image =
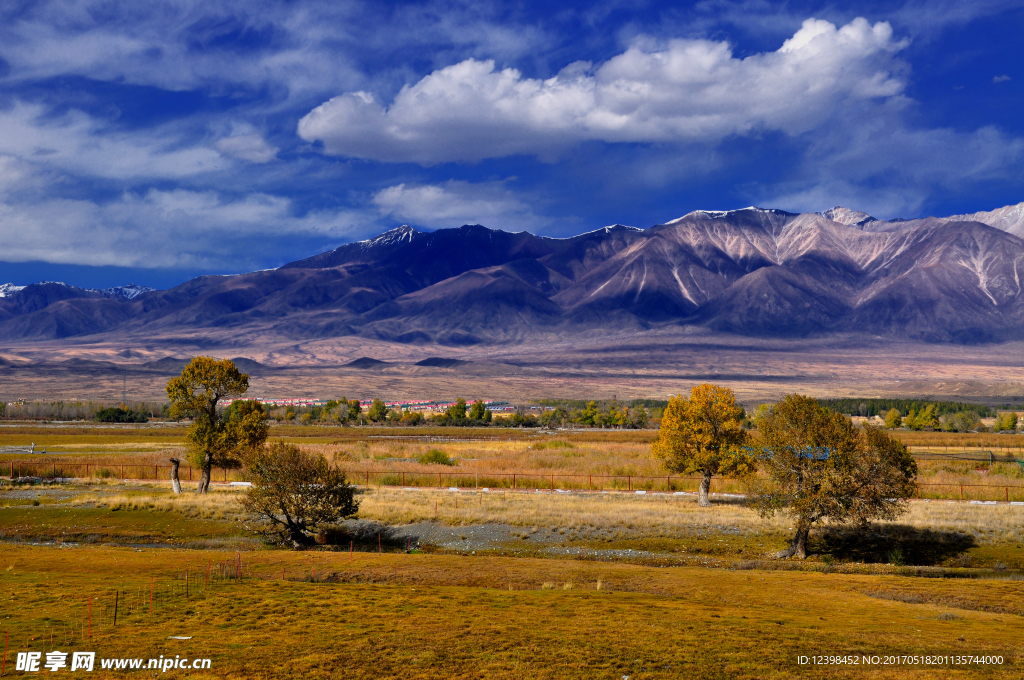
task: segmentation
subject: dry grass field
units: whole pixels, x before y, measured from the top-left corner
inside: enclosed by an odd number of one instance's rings
[[[649,452],[657,431],[578,430],[549,432],[500,428],[414,428],[275,425],[270,437],[299,445],[304,450],[323,454],[346,469],[354,481],[373,485],[494,488],[599,489],[666,491],[694,491],[698,480],[669,477]],[[182,439],[185,429],[183,425],[158,423],[141,426],[100,427],[93,425],[12,424],[0,429],[0,446],[45,446],[48,453],[29,456],[0,453],[0,474],[34,474],[85,477],[87,462],[89,476],[121,477],[138,478],[167,480],[169,457],[183,457]],[[1024,501],[1024,465],[987,460],[991,451],[996,461],[1013,457],[1024,461],[1024,435],[933,433],[899,431],[895,434],[918,454],[969,455],[977,460],[921,460],[919,481],[922,498],[981,500]],[[745,485],[739,480],[714,479],[711,490],[722,493],[744,493]],[[441,450],[456,461],[454,466],[418,463],[418,459],[432,450]],[[217,472],[216,480],[243,479],[242,471]]]
[[[183,677],[525,678],[880,678],[1019,677],[1024,651],[1017,632],[1024,607],[1024,505],[913,500],[905,517],[860,531],[826,526],[813,530],[806,562],[778,561],[771,556],[787,542],[793,527],[786,517],[760,518],[735,497],[716,496],[712,508],[698,508],[692,495],[584,492],[569,493],[489,487],[498,472],[522,469],[539,475],[662,475],[648,448],[653,432],[556,432],[363,428],[275,427],[271,435],[323,454],[350,469],[391,475],[420,470],[428,480],[440,470],[445,485],[406,489],[372,485],[362,488],[359,519],[345,523],[333,544],[302,553],[269,547],[245,530],[236,488],[217,485],[209,496],[173,495],[165,481],[120,481],[116,474],[121,464],[150,467],[180,452],[181,427],[4,427],[2,443],[48,445],[47,457],[4,455],[0,468],[37,458],[51,468],[88,461],[95,466],[90,480],[46,486],[0,486],[0,634],[10,633],[11,665],[16,651],[95,650],[100,658],[210,657],[210,671],[173,671]],[[921,480],[954,485],[975,482],[1024,486],[1019,464],[924,460]],[[416,458],[437,447],[456,459],[456,466],[421,465]],[[824,667],[798,661],[818,654],[860,662]],[[959,664],[957,656],[1002,657],[1001,665]],[[963,435],[952,444],[979,452],[988,441]],[[942,658],[899,666],[884,661],[924,655]],[[740,482],[716,481],[712,491],[743,491]],[[941,445],[906,432],[913,447]],[[97,669],[96,677],[122,677],[125,672]],[[448,490],[451,479],[479,489]],[[115,591],[120,614],[115,627],[112,608]],[[154,611],[148,611],[147,587],[154,592]]]
[[[889,576],[650,567],[569,560],[435,555],[262,552],[244,555],[241,579],[205,584],[206,565],[235,564],[237,553],[91,547],[64,549],[7,545],[0,547],[0,580],[8,611],[3,622],[15,650],[92,650],[100,657],[160,657],[211,658],[210,672],[177,672],[179,677],[243,678],[322,677],[385,678],[721,678],[839,677],[844,678],[1018,678],[1022,649],[1015,627],[1024,606],[1024,592],[1016,581],[911,580]],[[1003,657],[1000,665],[884,665],[885,656],[962,655]],[[877,665],[816,667],[798,664],[798,657],[815,655],[879,656]],[[122,597],[116,627],[112,615],[114,590]],[[146,597],[151,586],[158,594],[152,614]],[[96,670],[96,677],[123,677],[124,672]],[[191,572],[192,590],[185,598],[183,575]]]

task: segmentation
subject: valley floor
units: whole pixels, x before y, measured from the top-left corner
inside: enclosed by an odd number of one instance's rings
[[[164,486],[136,482],[0,489],[0,632],[10,631],[10,665],[21,651],[95,651],[98,658],[210,658],[210,671],[170,671],[179,677],[530,678],[786,678],[796,676],[858,678],[1019,677],[1024,649],[1017,634],[1024,611],[1024,558],[1015,506],[972,506],[966,503],[914,504],[906,520],[857,537],[817,531],[811,560],[795,564],[769,558],[789,534],[784,520],[763,522],[741,505],[719,503],[705,511],[690,500],[614,495],[475,494],[375,489],[362,496],[361,520],[347,523],[337,545],[300,553],[268,548],[246,535],[238,521],[237,491],[220,490],[205,498],[171,495]],[[96,667],[96,677],[123,677],[125,672]],[[822,666],[810,662],[820,656],[839,664]]]

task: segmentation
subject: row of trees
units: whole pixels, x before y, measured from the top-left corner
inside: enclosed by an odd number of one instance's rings
[[[951,432],[982,432],[987,429],[981,422],[981,418],[976,410],[967,410],[939,415],[936,405],[929,405],[920,411],[910,410],[905,417],[895,407],[886,414],[884,421],[886,429],[896,429],[902,427],[917,431],[925,430]],[[994,426],[994,431],[1015,431],[1018,423],[1016,411],[998,414]]]
[[[708,491],[713,475],[744,477],[750,489],[749,502],[764,517],[780,512],[793,516],[796,526],[791,545],[776,556],[805,558],[808,534],[813,525],[822,520],[838,523],[866,524],[872,519],[893,519],[905,511],[908,498],[913,492],[918,467],[904,445],[883,431],[869,426],[860,430],[846,416],[821,406],[815,399],[799,395],[788,395],[780,402],[760,410],[754,419],[761,441],[754,443],[742,426],[742,408],[737,405],[732,390],[704,383],[693,388],[689,397],[675,396],[666,407],[658,438],[651,449],[671,472],[702,475],[698,500],[700,506],[709,506]]]

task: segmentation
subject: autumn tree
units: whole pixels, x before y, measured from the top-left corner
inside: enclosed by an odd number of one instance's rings
[[[657,440],[652,444],[652,451],[670,471],[682,474],[698,473],[702,476],[697,503],[703,507],[709,506],[709,487],[713,475],[737,475],[754,471],[754,459],[743,447],[748,435],[742,428],[743,409],[736,404],[733,392],[729,389],[710,384],[701,384],[692,388],[689,400],[681,395],[671,398],[664,412]]]
[[[192,422],[185,438],[190,463],[202,471],[196,494],[207,494],[213,466],[231,468],[240,466],[242,456],[246,451],[263,446],[268,432],[267,417],[262,405],[257,402],[241,402],[224,412],[219,406],[223,400],[242,396],[248,389],[248,375],[240,373],[232,361],[205,357],[194,357],[178,376],[168,382],[166,391],[171,403],[170,414],[172,418],[190,418]]]
[[[902,423],[902,416],[899,410],[893,407],[885,416],[885,427],[888,429],[898,429]]]
[[[458,420],[467,418],[467,405],[464,398],[458,398],[455,403],[447,408],[445,414],[449,418]]]
[[[276,442],[270,446],[254,450],[246,456],[246,466],[253,485],[240,501],[243,508],[253,519],[246,527],[251,531],[265,536],[277,542],[301,548],[314,544],[316,530],[357,514],[359,504],[355,496],[355,487],[346,480],[344,473],[337,465],[329,463],[323,456],[305,453],[293,445]]]
[[[375,398],[371,404],[367,411],[367,418],[373,422],[383,422],[387,416],[388,409],[385,403],[381,400]]]
[[[472,420],[483,421],[488,421],[492,420],[492,414],[490,410],[486,408],[485,403],[481,400],[475,400],[471,406],[467,417]]]
[[[817,521],[865,525],[872,519],[893,519],[906,511],[907,499],[913,492],[918,467],[904,445],[884,431],[869,427],[861,431],[847,417],[820,406],[814,398],[789,394],[758,421],[764,453],[761,464],[767,475],[752,482],[751,504],[765,517],[782,512],[792,517],[796,524],[796,532],[788,548],[777,553],[777,557],[806,557],[808,532]]]

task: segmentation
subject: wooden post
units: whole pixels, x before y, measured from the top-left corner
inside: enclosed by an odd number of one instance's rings
[[[593,490],[592,478],[592,474],[588,475],[588,490]]]
[[[963,484],[960,484],[960,499],[963,500]]]
[[[1009,498],[1008,487],[1007,485],[1005,492],[1006,490],[1006,501],[1007,503],[1009,502]]]
[[[350,540],[350,561],[354,560],[354,541]]]
[[[159,479],[158,467],[156,464],[154,467],[154,479],[157,480]]]
[[[405,474],[404,470],[401,474],[401,483],[404,488],[405,485]]]
[[[551,483],[550,490],[553,491],[554,489],[553,483],[553,479],[554,475],[552,473],[551,476]]]
[[[628,478],[628,491],[631,491],[631,475],[629,475]]]
[[[515,491],[516,487],[516,475],[517,474],[513,473],[513,488]]]
[[[120,477],[123,481],[124,477],[124,466],[125,465],[121,464],[120,469]]]
[[[189,481],[192,481],[192,468],[190,465],[189,470]]]

